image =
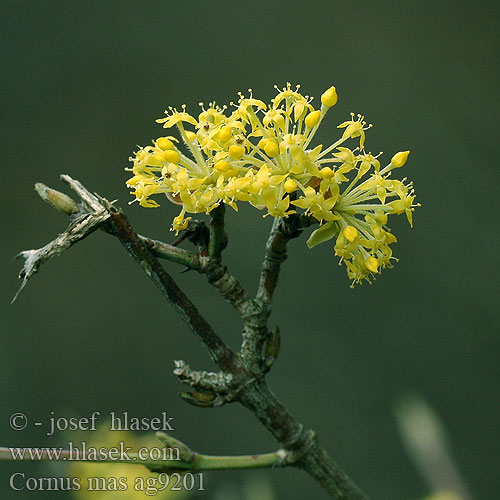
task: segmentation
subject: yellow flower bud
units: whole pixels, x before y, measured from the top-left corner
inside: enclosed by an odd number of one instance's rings
[[[165,150],[172,150],[174,149],[174,145],[172,141],[169,139],[165,137],[164,137],[157,139],[157,145],[160,149]]]
[[[344,228],[343,233],[345,238],[351,243],[355,241],[359,234],[357,229],[352,226],[348,226]]]
[[[265,147],[265,146],[269,140],[268,138],[264,138],[259,141],[258,146],[260,149],[264,149]]]
[[[133,186],[137,184],[144,179],[143,178],[143,177],[139,175],[136,175],[126,181],[126,185],[129,186]],[[38,185],[35,185],[35,189],[36,187]]]
[[[301,102],[299,102],[294,105],[294,117],[295,121],[298,121],[304,112],[305,109],[305,105]]]
[[[305,120],[305,123],[308,128],[313,128],[319,124],[321,117],[321,113],[319,109],[308,114]]]
[[[227,178],[233,177],[238,175],[239,174],[239,170],[237,168],[233,168],[229,170],[225,172],[224,171],[224,176]]]
[[[212,139],[206,139],[203,145],[208,149],[213,151],[217,151],[220,150],[220,147],[216,141]]]
[[[399,152],[394,155],[391,160],[391,165],[395,168],[399,168],[403,166],[406,162],[409,154],[410,154],[410,151],[402,151],[404,152]]]
[[[162,156],[165,161],[173,163],[178,163],[180,158],[180,156],[178,152],[174,150],[167,150],[163,152]]]
[[[155,184],[152,184],[144,186],[143,191],[143,195],[144,197],[148,197],[152,194],[157,190],[159,186]]]
[[[265,153],[271,158],[272,158],[278,155],[279,150],[278,146],[274,141],[268,140],[264,148]]]
[[[225,160],[221,160],[216,163],[215,163],[214,167],[217,171],[221,172],[225,172],[229,170],[231,167],[229,163]]]
[[[291,193],[295,192],[298,186],[296,181],[290,178],[286,180],[284,184],[284,189],[287,193]]]
[[[244,152],[244,148],[242,146],[236,145],[232,145],[229,149],[229,156],[234,159],[238,160],[239,159],[243,156]]]
[[[283,130],[285,127],[285,120],[283,116],[284,115],[279,114],[273,118],[275,125]]]
[[[367,269],[373,273],[377,273],[378,271],[379,264],[378,260],[374,257],[373,256],[369,256],[365,261],[365,265]]]
[[[324,92],[321,97],[321,101],[324,106],[326,107],[330,107],[334,106],[337,102],[338,101],[338,97],[336,91],[336,87],[332,86]]]
[[[324,179],[331,179],[335,174],[333,170],[329,167],[325,167],[320,170],[320,176]]]
[[[197,137],[196,133],[191,131],[185,131],[186,136],[188,140],[188,141],[193,142]]]
[[[232,132],[230,127],[228,126],[224,126],[220,129],[219,134],[219,138],[222,142],[226,142],[230,139],[232,138]]]

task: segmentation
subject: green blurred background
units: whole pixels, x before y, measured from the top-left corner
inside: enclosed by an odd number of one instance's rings
[[[3,215],[0,362],[0,445],[42,446],[64,444],[64,436],[49,438],[38,428],[15,433],[8,428],[8,414],[22,410],[33,420],[46,420],[51,411],[68,416],[87,416],[94,410],[152,417],[164,411],[175,417],[176,435],[203,452],[225,454],[274,450],[274,439],[244,408],[234,405],[211,411],[189,407],[177,395],[183,388],[172,374],[173,359],[184,359],[198,368],[211,369],[207,354],[116,241],[98,232],[43,268],[14,305],[8,305],[17,288],[19,264],[10,260],[20,250],[42,246],[65,228],[67,220],[39,199],[32,188],[36,180],[64,190],[57,176],[65,172],[124,207],[139,232],[170,241],[169,224],[177,210],[165,202],[156,211],[128,205],[125,168],[131,151],[163,133],[155,121],[167,106],[185,103],[195,113],[198,101],[230,102],[249,87],[266,102],[274,95],[273,84],[301,83],[303,92],[317,97],[333,83],[341,96],[320,130],[319,144],[339,135],[336,126],[354,110],[376,126],[367,135],[367,150],[384,152],[387,160],[399,149],[413,151],[403,173],[414,181],[421,208],[416,211],[412,230],[401,216],[391,224],[399,240],[394,249],[401,261],[373,284],[351,288],[328,244],[308,251],[304,238],[293,242],[281,278],[272,319],[282,330],[282,353],[268,379],[281,400],[302,422],[316,430],[323,444],[374,500],[419,498],[429,490],[409,460],[396,429],[392,408],[394,401],[409,390],[417,391],[434,407],[448,430],[456,460],[477,499],[497,499],[500,439],[498,260],[498,152],[499,3],[483,1],[290,2],[46,1],[3,1],[0,5],[2,77],[2,135],[3,175],[1,203]],[[252,292],[270,222],[250,208],[228,216],[231,241],[225,257],[232,270]],[[199,276],[166,265],[228,343],[237,347],[240,327],[236,315]],[[325,498],[319,487],[304,473],[292,469],[258,472],[270,480],[278,499]],[[12,492],[8,486],[9,474],[20,469],[36,476],[47,475],[50,467],[1,463],[0,468],[2,498],[66,498],[66,494]],[[207,473],[207,492],[198,498],[210,498],[221,483],[244,481],[245,473]]]

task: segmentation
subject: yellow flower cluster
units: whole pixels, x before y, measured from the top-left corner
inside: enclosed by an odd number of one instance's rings
[[[299,86],[294,89],[288,83],[268,105],[252,96],[247,97],[241,94],[232,111],[212,103],[206,108],[201,104],[201,112],[197,118],[186,112],[185,105],[181,111],[169,107],[166,117],[158,120],[166,129],[176,126],[185,147],[181,148],[178,139],[172,136],[160,137],[152,145],[139,149],[131,159],[133,176],[126,182],[138,202],[145,207],[158,207],[150,196],[163,193],[172,201],[182,206],[181,213],[173,220],[173,230],[179,231],[187,228],[190,217],[185,218],[186,213],[208,213],[222,202],[237,210],[237,202],[246,202],[274,217],[286,217],[300,210],[319,222],[320,226],[307,241],[310,247],[337,236],[334,251],[346,264],[349,277],[353,283],[368,280],[382,268],[389,267],[393,258],[390,246],[396,239],[386,226],[388,215],[405,213],[410,223],[415,205],[412,184],[390,178],[392,170],[404,166],[409,151],[397,153],[383,169],[377,157],[364,150],[365,132],[372,125],[367,125],[363,116],[351,114],[351,119],[340,124],[343,134],[337,141],[325,148],[321,145],[310,147],[311,142],[328,110],[337,103],[336,89],[332,86],[322,94],[320,109],[315,109],[311,98],[301,94]],[[359,142],[352,150],[342,145],[351,138]]]

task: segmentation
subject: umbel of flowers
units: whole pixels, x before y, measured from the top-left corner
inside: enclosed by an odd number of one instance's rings
[[[334,251],[347,266],[347,273],[353,284],[370,279],[383,268],[390,267],[393,259],[390,245],[397,241],[387,226],[388,215],[405,214],[411,226],[415,198],[411,181],[393,179],[391,173],[405,164],[410,151],[397,152],[383,168],[379,160],[380,154],[375,156],[365,150],[365,132],[372,126],[366,124],[363,116],[351,114],[351,118],[337,126],[342,130],[341,137],[327,147],[311,143],[328,110],[337,103],[336,89],[332,86],[322,94],[319,110],[313,106],[311,97],[301,94],[299,85],[294,90],[288,83],[268,105],[252,96],[247,97],[240,93],[238,102],[229,108],[211,103],[206,107],[200,103],[201,111],[197,118],[188,113],[183,105],[180,111],[171,107],[165,112],[167,116],[158,120],[166,128],[176,127],[183,144],[174,136],[159,137],[152,145],[139,149],[131,159],[133,176],[126,182],[142,207],[157,207],[159,203],[150,197],[161,194],[182,207],[180,213],[173,221],[173,230],[179,231],[187,228],[190,219],[185,213],[208,213],[222,203],[238,210],[238,202],[246,202],[273,217],[287,217],[295,212],[308,214],[320,224],[307,241],[310,247],[335,238]]]

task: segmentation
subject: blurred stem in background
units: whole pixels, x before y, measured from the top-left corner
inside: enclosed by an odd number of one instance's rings
[[[396,419],[401,436],[409,456],[427,484],[433,494],[423,500],[474,500],[472,496],[460,475],[451,453],[446,429],[436,413],[422,397],[415,393],[410,393],[397,400],[394,409]]]

